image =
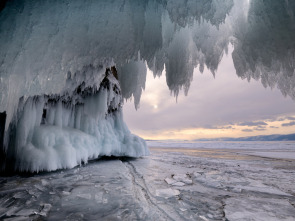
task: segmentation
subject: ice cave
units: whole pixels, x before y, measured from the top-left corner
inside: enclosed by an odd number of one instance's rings
[[[144,140],[129,131],[123,120],[122,106],[125,99],[133,97],[135,106],[139,108],[141,92],[144,91],[147,68],[153,71],[154,76],[160,76],[165,68],[168,87],[176,97],[181,90],[187,93],[191,83],[194,68],[198,67],[202,73],[204,66],[214,74],[222,57],[230,43],[234,45],[233,60],[239,77],[249,79],[261,79],[263,86],[277,87],[285,94],[295,98],[294,57],[294,34],[289,34],[289,29],[294,27],[294,20],[288,18],[293,16],[294,3],[289,1],[289,9],[285,11],[284,4],[274,2],[264,5],[254,0],[251,7],[243,1],[228,0],[224,1],[111,1],[33,1],[3,1],[0,16],[0,68],[1,164],[2,170],[12,170],[38,172],[74,167],[100,156],[126,156],[137,157],[150,154]],[[280,34],[273,36],[262,34],[276,28],[281,28]],[[273,47],[263,47],[269,43]]]
[[[295,0],[94,0],[0,0],[0,220],[202,220],[295,220],[295,102]],[[138,125],[145,127],[151,126],[152,140],[132,128],[131,119]],[[167,135],[170,140],[156,139],[160,132]],[[191,137],[178,141],[176,135],[182,133]],[[131,109],[144,115],[138,118],[131,114]],[[240,138],[239,134],[255,134]],[[209,136],[196,139],[196,135]],[[152,92],[157,92],[157,100]]]

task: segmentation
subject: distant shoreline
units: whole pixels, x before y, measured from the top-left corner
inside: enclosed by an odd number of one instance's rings
[[[168,140],[156,140],[146,139],[146,141],[159,141],[178,142],[189,142],[208,141],[295,141],[295,133],[293,134],[281,134],[265,135],[253,136],[245,137],[233,138],[229,137],[221,138],[208,138],[210,139],[205,138],[190,140],[172,140],[174,139]]]

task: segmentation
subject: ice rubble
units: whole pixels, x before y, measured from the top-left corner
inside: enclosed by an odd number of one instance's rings
[[[113,66],[112,70],[108,69],[104,74],[88,75],[93,85],[83,83],[75,87],[76,81],[81,75],[68,76],[67,83],[68,88],[73,88],[65,91],[60,95],[54,95],[34,96],[30,97],[26,100],[21,99],[18,108],[17,113],[10,125],[6,143],[7,149],[6,167],[10,166],[17,170],[24,171],[50,171],[63,168],[71,168],[103,155],[106,156],[124,156],[137,157],[150,154],[144,140],[132,134],[123,121],[122,110],[122,98],[119,84],[116,78],[115,68]],[[9,165],[11,160],[14,165]]]

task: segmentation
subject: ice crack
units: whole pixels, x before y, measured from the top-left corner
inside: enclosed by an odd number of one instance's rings
[[[147,186],[143,176],[139,173],[137,171],[135,167],[131,162],[127,161],[123,161],[124,164],[129,171],[130,174],[132,178],[132,182],[134,187],[134,192],[136,196],[136,197],[141,203],[142,205],[142,198],[145,202],[147,207],[151,211],[156,211],[154,215],[159,216],[159,218],[169,220],[175,220],[162,209],[155,201],[154,197],[149,190]],[[143,196],[144,198],[141,197]]]

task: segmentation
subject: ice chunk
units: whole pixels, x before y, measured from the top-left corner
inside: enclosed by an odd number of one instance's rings
[[[177,190],[171,189],[172,188],[169,188],[165,189],[157,189],[156,192],[156,196],[167,198],[179,195],[181,193]]]
[[[181,211],[184,212],[188,210],[184,208],[180,208]]]
[[[185,183],[181,182],[176,182],[171,185],[175,186],[179,186],[177,187],[185,186]]]
[[[101,192],[95,194],[95,199],[97,203],[102,203],[103,201],[103,193]]]
[[[165,182],[170,185],[176,182],[177,182],[177,181],[171,178],[165,178]]]
[[[51,204],[44,204],[42,209],[39,213],[39,215],[43,216],[47,216],[47,215],[50,210],[52,206]]]
[[[204,216],[199,216],[202,220],[206,221],[210,221]]]
[[[28,216],[33,215],[38,213],[36,210],[32,209],[23,209],[21,210],[14,215],[21,216]]]
[[[66,191],[62,191],[62,194],[65,196],[67,196],[71,194],[70,192]]]
[[[91,195],[89,194],[77,194],[77,197],[89,200],[91,199]]]
[[[192,180],[188,178],[190,177],[187,176],[187,174],[177,174],[173,176],[173,179],[180,182],[187,184],[192,184]]]

